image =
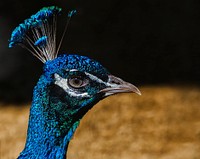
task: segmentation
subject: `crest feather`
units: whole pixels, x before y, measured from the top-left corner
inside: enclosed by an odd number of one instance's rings
[[[49,6],[51,7],[45,7],[40,10],[29,18],[27,19],[13,30],[11,37],[9,41],[9,48],[19,45],[29,51],[41,61],[44,63],[49,60],[52,60],[56,58],[58,53],[58,50],[56,50],[56,25],[57,17],[60,13],[62,9],[58,7],[54,6]],[[76,11],[70,11],[68,17],[71,17],[75,12]]]

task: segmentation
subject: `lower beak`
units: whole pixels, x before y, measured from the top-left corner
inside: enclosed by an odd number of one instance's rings
[[[120,93],[135,93],[139,95],[141,95],[141,93],[137,87],[130,83],[126,82],[119,78],[112,75],[109,75],[109,78],[107,84],[106,82],[107,87],[101,90],[100,92],[105,93],[105,97],[108,96]]]

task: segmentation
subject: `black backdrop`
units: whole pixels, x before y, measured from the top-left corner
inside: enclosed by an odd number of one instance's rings
[[[17,25],[44,6],[56,5],[63,8],[65,16],[64,15],[59,18],[59,28],[58,35],[61,35],[67,18],[67,12],[70,9],[77,9],[77,14],[72,19],[60,52],[65,53],[74,53],[88,56],[99,61],[114,74],[124,79],[137,85],[150,84],[200,84],[200,3],[195,0],[178,1],[162,0],[104,0],[83,0],[51,0],[47,1],[41,0],[28,1],[22,0],[7,0],[0,3],[0,101],[9,102],[26,102],[31,100],[32,90],[38,79],[42,71],[42,64],[27,51],[19,47],[8,49],[8,40],[12,31]]]

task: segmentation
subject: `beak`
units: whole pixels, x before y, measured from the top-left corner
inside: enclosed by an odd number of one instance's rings
[[[106,82],[107,87],[106,88],[101,90],[100,92],[105,93],[105,97],[116,94],[121,93],[135,93],[139,95],[141,95],[141,93],[138,88],[130,83],[126,82],[119,78],[112,75],[109,75],[109,78],[107,84]]]

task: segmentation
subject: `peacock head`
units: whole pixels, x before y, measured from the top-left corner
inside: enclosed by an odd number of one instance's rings
[[[119,93],[128,92],[134,92],[140,95],[140,91],[133,85],[124,81],[121,79],[112,75],[98,62],[89,58],[84,56],[63,54],[63,55],[57,57],[56,59],[47,61],[44,65],[44,74],[45,80],[49,88],[50,95],[49,96],[54,103],[62,102],[63,103],[67,103],[67,107],[72,106],[74,110],[82,110],[81,117],[96,103],[102,99],[108,96]]]
[[[45,81],[48,85],[51,90],[50,92],[52,97],[56,96],[63,101],[68,100],[69,104],[74,105],[78,107],[83,107],[87,105],[91,105],[108,96],[119,93],[128,92],[134,92],[138,94],[142,94],[135,86],[120,79],[112,75],[100,64],[98,62],[87,57],[76,55],[67,55],[57,56],[60,47],[65,33],[67,29],[69,22],[71,18],[77,11],[73,10],[68,13],[68,20],[62,36],[57,48],[56,39],[56,20],[58,15],[60,15],[62,9],[55,6],[50,7],[45,7],[27,19],[17,27],[13,30],[9,43],[9,47],[12,47],[16,45],[19,45],[25,48],[29,51],[41,61],[44,63],[44,73]]]
[[[36,87],[42,90],[45,89],[48,94],[46,96],[54,106],[59,104],[62,105],[61,107],[52,107],[53,110],[57,108],[60,110],[59,113],[62,113],[63,109],[63,105],[68,105],[64,109],[71,109],[70,113],[79,111],[80,118],[96,103],[105,97],[119,93],[130,92],[136,93],[140,95],[140,91],[133,85],[121,79],[110,74],[101,64],[96,61],[84,56],[64,54],[64,55],[57,56],[60,47],[70,19],[76,11],[74,10],[69,12],[68,16],[68,20],[62,36],[57,48],[56,39],[56,21],[58,14],[60,16],[61,8],[53,6],[49,7],[45,7],[27,19],[17,27],[13,30],[9,43],[9,47],[12,47],[16,45],[19,45],[25,48],[29,51],[41,61],[44,63],[44,69],[43,74],[40,79]],[[36,90],[34,93],[38,101],[42,94]],[[37,100],[35,103],[39,103]],[[47,109],[51,111],[48,107]]]

